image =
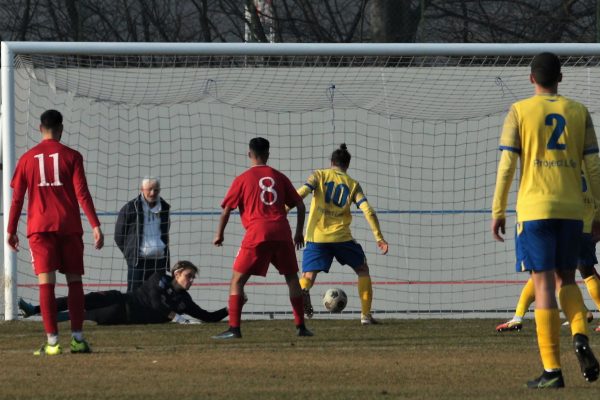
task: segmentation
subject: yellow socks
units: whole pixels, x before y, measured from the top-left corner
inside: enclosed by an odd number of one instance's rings
[[[600,281],[595,274],[585,279],[585,284],[590,295],[596,305],[597,309],[600,309]]]
[[[586,317],[587,310],[584,304],[581,292],[576,284],[571,284],[562,287],[559,291],[559,301],[562,309],[566,317],[570,324],[572,335],[579,334],[588,335],[588,325]]]
[[[300,285],[302,289],[305,289],[310,290],[311,286],[312,288],[312,284],[311,280],[303,277],[298,281],[300,281]]]
[[[535,316],[538,344],[541,358],[544,369],[548,371],[560,369],[560,348],[559,344],[560,336],[560,319],[558,309],[535,309]]]
[[[526,284],[523,288],[518,302],[516,308],[515,312],[515,316],[521,317],[522,318],[525,314],[529,308],[531,304],[535,301],[535,289],[534,284],[532,279],[530,278]]]
[[[361,301],[361,312],[366,315],[371,313],[372,297],[372,287],[371,278],[368,276],[358,276],[358,291],[359,297]]]

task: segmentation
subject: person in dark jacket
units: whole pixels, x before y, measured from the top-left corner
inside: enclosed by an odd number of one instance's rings
[[[139,196],[125,204],[119,212],[115,228],[114,238],[115,242],[124,255],[128,267],[127,282],[127,291],[131,292],[136,289],[155,272],[166,272],[169,268],[169,232],[170,222],[169,215],[170,205],[160,197],[160,182],[158,178],[148,177],[142,180]]]
[[[213,312],[206,311],[195,303],[188,292],[198,272],[198,268],[192,263],[188,261],[178,261],[171,270],[171,276],[161,272],[156,272],[137,289],[133,292],[124,293],[114,290],[89,293],[85,295],[85,319],[96,322],[101,325],[153,324],[170,322],[177,316],[185,314],[204,322],[219,322],[229,315],[226,307]],[[19,298],[19,306],[26,318],[40,313],[39,306],[34,306]],[[68,319],[68,313],[61,313],[68,309],[67,297],[57,298],[57,306],[59,313]]]

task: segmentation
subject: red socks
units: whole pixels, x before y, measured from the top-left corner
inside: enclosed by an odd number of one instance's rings
[[[55,284],[46,283],[48,284],[39,284],[39,291],[40,309],[45,330],[47,334],[58,334],[57,319],[57,310],[55,294],[54,290]]]
[[[241,324],[241,313],[243,305],[243,295],[231,295],[230,293],[228,307],[229,305],[229,326],[235,328],[239,328]],[[298,297],[290,297],[290,301],[292,305],[295,325],[298,326],[304,323],[304,319],[303,300],[302,295]]]
[[[297,297],[290,297],[290,301],[292,305],[295,325],[298,326],[302,324],[304,324],[304,311],[303,298],[304,297],[301,296]]]
[[[69,315],[71,323],[71,330],[74,332],[81,332],[85,313],[85,301],[82,282],[80,281],[68,283],[68,305]]]
[[[229,297],[228,308],[229,306],[229,326],[235,328],[239,328],[241,324],[241,313],[243,305],[243,295],[234,295],[230,294]]]

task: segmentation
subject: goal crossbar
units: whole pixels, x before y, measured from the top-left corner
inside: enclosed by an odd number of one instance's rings
[[[562,56],[576,55],[587,56],[600,56],[600,44],[584,44],[574,43],[554,44],[548,43],[502,44],[355,44],[271,43],[267,44],[255,43],[91,43],[75,42],[67,43],[45,42],[1,42],[1,85],[2,89],[1,122],[3,212],[4,232],[6,232],[12,195],[10,183],[15,166],[15,114],[14,59],[20,54],[61,55],[65,54],[88,55],[143,55],[247,56],[354,56],[358,57],[377,56],[406,56],[410,57],[431,56],[531,56],[544,51],[551,51]],[[11,320],[17,317],[17,293],[16,270],[17,260],[4,239],[5,320]]]

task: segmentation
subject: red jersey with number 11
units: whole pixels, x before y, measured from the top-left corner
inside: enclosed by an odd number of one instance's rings
[[[284,241],[291,240],[291,232],[285,207],[286,205],[291,208],[302,200],[288,178],[280,172],[266,165],[258,165],[252,167],[234,179],[230,188],[221,205],[223,208],[228,207],[232,209],[239,208],[242,224],[247,231],[242,242],[242,246],[254,246],[265,241]]]
[[[83,233],[79,208],[80,204],[88,219],[90,225],[94,228],[100,225],[88,187],[83,166],[83,158],[80,153],[62,144],[58,140],[48,139],[43,141],[25,153],[18,161],[11,183],[13,190],[13,195],[7,232],[15,235],[20,214],[23,206],[25,193],[28,193],[27,224],[27,236],[37,233],[48,232],[54,232],[63,235]]]

